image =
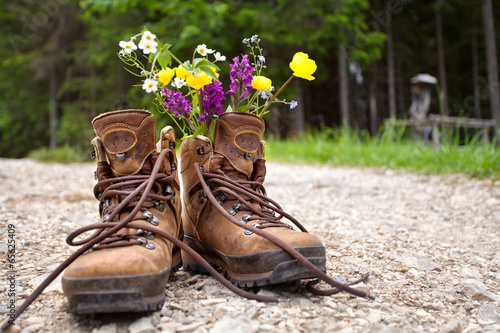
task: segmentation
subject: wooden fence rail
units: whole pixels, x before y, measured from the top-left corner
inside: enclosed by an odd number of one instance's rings
[[[399,126],[422,128],[430,126],[432,129],[431,133],[432,135],[432,139],[436,145],[440,143],[439,127],[445,127],[452,128],[450,127],[470,128],[483,130],[482,135],[483,140],[485,143],[489,143],[489,129],[496,127],[496,121],[492,119],[488,120],[482,119],[468,118],[444,116],[434,114],[430,114],[425,120],[421,121],[413,119],[387,119],[384,121],[385,127],[392,128]]]

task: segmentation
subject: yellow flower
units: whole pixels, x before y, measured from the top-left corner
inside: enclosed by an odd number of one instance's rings
[[[204,86],[211,83],[212,81],[212,77],[203,72],[201,72],[196,76],[193,75],[186,77],[186,83],[193,88],[199,90],[199,89],[203,89]]]
[[[163,69],[161,69],[158,74],[158,81],[162,83],[163,85],[167,85],[171,80],[173,77],[175,73],[175,69],[167,68]]]
[[[272,82],[269,78],[262,76],[254,76],[253,79],[252,83],[252,87],[258,90],[259,92],[263,90],[268,90],[271,88]]]
[[[314,60],[310,59],[309,58],[308,54],[301,52],[297,52],[294,56],[292,60],[289,65],[293,72],[293,75],[300,78],[306,79],[310,81],[316,79],[311,75],[317,70],[317,66]]]
[[[179,65],[175,70],[176,70],[176,76],[180,79],[185,79],[186,77],[191,75],[183,65]]]

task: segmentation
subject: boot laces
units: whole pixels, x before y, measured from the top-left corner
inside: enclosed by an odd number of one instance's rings
[[[101,223],[88,225],[77,229],[68,236],[67,241],[69,245],[77,246],[89,243],[94,243],[88,252],[109,248],[138,245],[143,245],[154,250],[154,245],[146,241],[146,236],[152,236],[156,234],[157,229],[146,231],[143,225],[132,233],[130,228],[126,228],[130,221],[147,221],[154,226],[159,225],[159,220],[148,209],[155,207],[161,210],[165,209],[163,202],[170,202],[175,194],[172,188],[172,182],[175,177],[175,173],[167,174],[158,172],[154,175],[136,175],[115,177],[99,181],[94,188],[94,195],[100,202]],[[151,179],[153,179],[151,188],[147,193],[142,189],[137,192],[136,190]],[[83,240],[75,240],[76,238],[89,230],[95,230],[93,234]],[[96,238],[104,233],[109,235],[97,243],[93,242]],[[111,234],[107,232],[111,229],[115,230],[117,225],[122,225],[120,229]],[[129,222],[122,223],[124,219]]]
[[[232,217],[239,212],[246,212],[238,222],[252,225],[253,227],[261,229],[277,227],[293,229],[292,226],[281,221],[285,217],[288,219],[301,230],[306,232],[306,229],[297,221],[287,214],[277,202],[268,197],[264,185],[258,181],[252,180],[233,179],[222,173],[210,173],[202,172],[203,179],[210,189],[213,196],[217,198],[218,208],[227,200],[235,202],[228,212]],[[247,234],[251,233],[248,229]]]

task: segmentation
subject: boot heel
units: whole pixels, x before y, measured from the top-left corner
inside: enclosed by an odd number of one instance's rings
[[[205,267],[204,267],[196,261],[196,259],[183,250],[182,251],[182,267],[187,270],[198,273],[209,275],[209,273],[206,269]],[[210,264],[213,267],[217,269],[218,267],[209,261],[202,255]]]

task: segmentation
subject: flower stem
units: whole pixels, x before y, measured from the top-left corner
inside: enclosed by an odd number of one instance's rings
[[[183,63],[176,57],[175,56],[169,49],[166,49],[166,50],[172,58],[176,61],[181,65],[183,65]]]
[[[249,101],[247,105],[248,111],[251,105],[254,101],[260,92],[257,89],[256,91],[252,97]],[[258,107],[257,108],[258,110]]]
[[[266,107],[264,107],[262,111],[259,115],[259,117],[262,117],[263,115],[267,110],[271,104],[282,91],[292,80],[295,76],[292,74],[291,76],[282,86],[272,97],[268,103]]]
[[[154,73],[155,64],[157,59],[162,52],[163,51],[161,51],[157,53],[152,62],[151,69],[151,73]]]

